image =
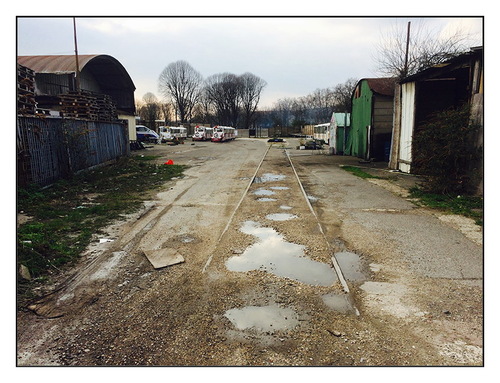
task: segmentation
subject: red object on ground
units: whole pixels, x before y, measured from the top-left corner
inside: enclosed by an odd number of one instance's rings
[[[173,160],[169,159],[166,163],[165,161],[165,165],[173,165],[174,164]]]

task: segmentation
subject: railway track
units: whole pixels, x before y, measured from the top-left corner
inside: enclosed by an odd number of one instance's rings
[[[329,261],[344,292],[349,293],[349,287],[329,241],[315,210],[296,170],[291,157],[287,149],[276,148],[272,143],[264,153],[239,201],[236,205],[217,241],[217,245],[221,244],[228,237],[234,237],[238,235],[234,230],[245,222],[240,217],[238,221],[237,216],[249,216],[243,211],[248,210],[248,205],[262,204],[262,210],[270,213],[278,209],[282,210],[283,204],[290,200],[294,200],[294,210],[300,209],[302,211],[300,215],[301,219],[309,221],[307,226],[316,226],[318,230],[313,230],[314,234],[308,234],[306,229],[302,235],[313,236],[321,240],[323,252],[319,258],[325,259],[324,252],[328,254]],[[273,198],[256,198],[256,192],[267,182],[262,182],[266,174],[270,177],[274,176],[282,181],[273,186],[268,182]],[[209,257],[203,268],[202,273],[206,273],[217,254],[221,249],[217,246],[215,250]],[[282,196],[283,192],[274,194],[272,188],[280,190],[292,189],[294,196]],[[262,222],[262,214],[256,214],[255,221]],[[261,188],[262,194],[265,195],[266,189]],[[295,241],[290,235],[290,240]],[[297,225],[293,222],[292,226]]]

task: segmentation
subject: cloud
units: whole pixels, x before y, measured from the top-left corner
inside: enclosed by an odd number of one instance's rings
[[[344,82],[350,78],[371,77],[377,75],[372,58],[382,34],[398,23],[405,26],[409,18],[350,17],[159,17],[77,17],[78,45],[81,54],[108,54],[118,59],[130,74],[137,88],[136,97],[140,98],[147,92],[157,93],[159,73],[170,63],[179,60],[186,60],[205,77],[218,73],[229,72],[236,74],[250,72],[264,79],[268,84],[263,93],[262,103],[268,105],[278,98],[304,96],[319,88],[331,87]],[[72,17],[61,18],[35,18],[19,19],[19,44],[20,54],[73,54],[73,38]],[[424,18],[429,24],[440,31],[446,23],[450,29],[458,21],[468,24],[478,20],[462,19]],[[413,18],[412,24],[422,20]]]
[[[140,17],[129,17],[127,18],[77,18],[77,23],[89,30],[94,30],[102,34],[110,36],[132,36],[137,35],[143,37],[143,35],[148,35],[153,36],[164,33],[178,34],[184,29],[181,24],[173,23],[169,22],[170,18]]]

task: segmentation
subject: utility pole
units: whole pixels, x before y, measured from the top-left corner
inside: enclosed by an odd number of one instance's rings
[[[74,37],[75,52],[76,68],[76,89],[79,93],[80,89],[80,74],[78,56],[77,38],[76,29],[76,19],[77,18],[73,17]]]
[[[407,31],[406,47],[405,54],[405,58],[404,69],[403,78],[407,76],[408,72],[408,61],[409,49],[410,31],[411,22],[408,22]]]

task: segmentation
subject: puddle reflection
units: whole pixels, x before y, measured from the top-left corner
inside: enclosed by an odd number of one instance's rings
[[[297,216],[293,214],[283,213],[273,213],[275,214],[270,214],[266,216],[266,219],[274,221],[285,221],[297,218]]]
[[[224,315],[227,317],[238,330],[254,329],[267,332],[273,332],[279,330],[290,330],[296,327],[299,323],[296,313],[291,308],[281,308],[275,305],[270,305],[268,306],[248,306],[240,309],[236,308],[228,310]]]
[[[354,253],[345,251],[341,252],[335,253],[335,257],[346,279],[352,281],[365,281],[366,277],[361,268],[361,261],[360,256]]]
[[[355,313],[356,311],[349,299],[348,295],[342,294],[343,295],[336,294],[330,293],[332,294],[327,294],[322,296],[323,301],[328,307],[337,312],[345,314],[351,313]]]
[[[276,181],[280,181],[284,179],[287,176],[280,174],[265,173],[260,177],[255,177],[253,181],[255,183],[271,182]]]
[[[259,189],[253,192],[255,193],[253,194],[261,196],[268,195],[272,195],[277,194],[274,191],[265,189]]]
[[[304,252],[305,246],[292,243],[285,241],[284,237],[272,228],[264,227],[253,221],[246,221],[240,230],[245,233],[258,237],[258,242],[252,245],[245,250],[243,254],[231,257],[226,262],[226,266],[230,271],[245,272],[255,270],[259,270],[274,274],[274,275],[291,279],[312,285],[330,286],[338,280],[334,270],[329,265],[309,259],[304,256]]]

